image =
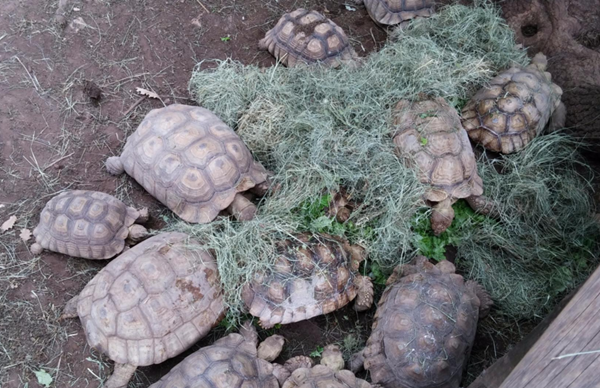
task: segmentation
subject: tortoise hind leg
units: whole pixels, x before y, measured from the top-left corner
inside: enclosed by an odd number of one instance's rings
[[[246,221],[251,220],[254,216],[256,212],[256,206],[250,201],[241,194],[237,193],[233,201],[226,210],[235,217],[239,221]]]
[[[60,320],[67,319],[75,318],[78,317],[77,308],[78,303],[79,299],[79,295],[76,295],[76,296],[72,298],[67,302],[63,311],[63,313],[60,317]]]
[[[114,372],[106,382],[104,386],[106,388],[126,388],[130,380],[133,376],[137,368],[136,366],[128,364],[121,364],[115,363]]]

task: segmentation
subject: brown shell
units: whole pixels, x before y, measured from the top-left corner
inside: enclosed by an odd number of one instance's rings
[[[490,86],[483,88],[467,103],[462,112],[462,122],[470,138],[490,150],[506,154],[519,151],[525,147],[532,139],[543,131],[551,116],[560,103],[561,89],[550,81],[549,73],[542,72],[533,65],[526,68],[512,68],[501,73],[490,81]]]
[[[372,331],[363,354],[365,368],[369,370],[372,381],[386,387],[422,388],[429,387],[457,388],[474,339],[479,313],[480,301],[472,289],[465,284],[462,276],[454,273],[454,266],[448,262],[441,262],[435,266],[427,261],[423,256],[416,260],[416,264],[404,266],[404,276],[398,279],[391,278],[380,300],[373,324]]]
[[[233,333],[216,341],[210,346],[202,348],[186,358],[160,380],[149,388],[228,388],[232,387],[255,388],[279,388],[279,384],[273,374],[273,365],[267,361],[257,358],[257,349],[252,343],[248,342],[239,334]]]
[[[309,64],[320,62],[331,67],[338,67],[342,62],[356,60],[358,57],[342,28],[318,12],[298,9],[282,16],[275,27],[267,32],[265,36],[259,43],[259,48],[267,50],[286,66],[291,67],[302,63]]]
[[[33,231],[36,241],[42,248],[76,257],[92,259],[107,259],[113,257],[122,251],[125,245],[125,240],[129,233],[129,228],[139,216],[138,211],[126,205],[116,198],[108,194],[100,192],[79,190],[70,190],[61,193],[50,200],[42,211],[39,224]]]
[[[164,204],[185,221],[196,223],[208,223],[231,204],[236,194],[247,190],[267,180],[267,172],[261,164],[254,161],[251,153],[234,131],[209,110],[199,107],[175,104],[167,107],[150,111],[138,128],[128,139],[120,158],[126,172],[130,175],[152,195]]]
[[[351,372],[347,370],[334,371],[328,367],[321,365],[317,365],[311,368],[304,368],[296,369],[288,379],[283,383],[282,388],[297,388],[321,387],[334,388],[370,388],[373,386],[364,380],[358,378]]]
[[[79,295],[77,310],[90,346],[104,353],[117,363],[143,366],[160,363],[183,352],[208,333],[223,317],[225,310],[216,262],[212,255],[184,233],[161,233],[137,245],[114,259],[93,278]]]
[[[396,130],[393,140],[401,157],[405,158],[409,164],[418,168],[418,174],[421,182],[432,187],[425,195],[425,199],[432,202],[440,202],[449,197],[455,199],[466,198],[473,195],[478,196],[483,193],[482,181],[477,172],[476,160],[467,134],[462,126],[457,112],[447,104],[443,98],[413,102],[402,100],[395,107],[396,114],[394,123]]]
[[[260,319],[260,325],[265,328],[270,328],[277,324],[285,324],[307,319],[334,311],[346,305],[356,297],[358,290],[355,280],[359,264],[362,259],[357,251],[360,248],[352,246],[346,241],[336,237],[325,235],[314,236],[303,234],[298,236],[293,240],[286,240],[277,244],[277,257],[273,272],[256,274],[252,282],[245,285],[242,296],[250,313]]]
[[[363,0],[368,12],[372,19],[381,24],[389,25],[393,25],[408,21],[418,17],[429,17],[434,13],[435,7],[435,0]]]

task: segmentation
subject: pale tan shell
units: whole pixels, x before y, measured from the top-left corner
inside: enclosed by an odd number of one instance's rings
[[[210,346],[202,348],[189,356],[176,366],[160,380],[149,388],[229,388],[233,387],[254,388],[279,388],[279,384],[273,374],[273,364],[258,358],[256,347],[251,342],[247,342],[242,335],[234,333],[218,340]]]
[[[316,237],[306,234],[296,236],[294,240],[286,240],[278,243],[277,248],[278,257],[272,272],[266,274],[258,272],[251,283],[245,285],[242,296],[250,314],[259,318],[262,327],[270,328],[277,324],[284,324],[303,320],[334,311],[346,305],[356,297],[359,290],[356,279],[360,276],[357,272],[361,259],[356,247],[351,246],[348,242],[336,237],[324,235]]]
[[[126,239],[129,233],[128,229],[140,215],[136,209],[127,206],[116,198],[108,194],[100,192],[79,190],[70,190],[61,193],[48,201],[41,214],[39,224],[33,231],[36,241],[42,248],[76,257],[92,259],[107,259],[115,256],[124,249]]]
[[[417,17],[429,17],[434,13],[435,7],[435,0],[363,0],[368,12],[372,19],[381,24],[389,25],[393,25],[408,21]]]
[[[162,233],[146,240],[117,257],[99,272],[80,293],[77,303],[77,313],[83,325],[89,345],[105,354],[116,363],[143,366],[160,363],[183,352],[208,333],[223,317],[225,310],[216,260],[202,246],[182,233]]]
[[[254,160],[251,153],[234,131],[209,110],[199,107],[175,104],[167,107],[150,111],[138,128],[128,139],[119,160],[107,159],[107,168],[113,173],[118,173],[123,169],[150,193],[185,221],[196,223],[208,223],[231,204],[236,194],[247,190],[267,180],[267,173],[263,166]],[[122,168],[113,166],[122,162]]]
[[[518,67],[511,68],[501,73],[490,81],[490,86],[483,88],[467,103],[462,112],[462,122],[470,138],[490,150],[507,154],[519,151],[525,147],[532,139],[543,131],[555,109],[559,106],[562,89],[551,82],[550,74],[533,65],[524,68]]]
[[[483,186],[482,181],[477,172],[476,160],[467,134],[462,126],[457,112],[447,104],[443,98],[416,102],[400,101],[395,108],[396,115],[395,120],[396,132],[393,140],[401,157],[405,158],[408,163],[417,167],[420,181],[431,187],[425,195],[425,199],[432,202],[440,202],[449,197],[456,199],[478,196],[483,193]]]
[[[316,11],[308,11],[301,8],[282,16],[275,27],[267,32],[265,36],[259,43],[259,48],[267,50],[285,65],[291,67],[300,64],[309,64],[318,62],[331,67],[337,67],[343,62],[357,60],[358,56],[352,47],[344,31],[332,21]]]
[[[372,381],[386,387],[420,388],[433,387],[457,388],[474,339],[481,303],[472,286],[465,283],[462,276],[454,273],[454,266],[446,260],[435,266],[423,257],[419,257],[414,264],[401,267],[404,271],[401,275],[396,269],[395,275],[391,277],[378,305],[373,324],[373,329],[363,353],[365,368],[369,371]]]
[[[311,368],[304,368],[296,369],[292,374],[285,382],[281,388],[309,388],[316,387],[339,388],[370,388],[373,386],[364,380],[357,378],[352,372],[345,370],[335,371],[323,365],[317,365]]]

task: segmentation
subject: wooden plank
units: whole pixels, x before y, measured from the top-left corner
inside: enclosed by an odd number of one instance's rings
[[[500,388],[542,388],[553,387],[584,388],[600,386],[600,353],[584,354],[558,359],[556,357],[568,354],[599,350],[600,346],[600,268],[598,268],[584,284],[573,298],[519,363],[501,385]]]

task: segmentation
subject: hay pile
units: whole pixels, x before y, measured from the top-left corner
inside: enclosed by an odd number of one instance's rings
[[[276,196],[266,197],[259,206],[259,213],[253,221],[241,223],[222,218],[208,225],[191,225],[173,220],[170,227],[199,237],[216,252],[231,314],[234,318],[242,309],[238,284],[249,279],[255,271],[269,266],[273,258],[273,242],[299,231],[333,232],[365,246],[370,254],[365,271],[386,273],[395,265],[411,258],[424,237],[435,242],[433,237],[415,227],[415,223],[427,219],[420,197],[424,189],[417,181],[413,171],[405,168],[394,154],[390,137],[391,108],[399,99],[415,97],[421,92],[443,97],[459,109],[474,92],[500,70],[514,64],[527,64],[525,52],[515,46],[513,35],[493,7],[485,4],[480,7],[449,6],[430,19],[418,21],[400,35],[393,35],[382,50],[367,57],[364,66],[357,69],[288,69],[280,66],[264,69],[229,61],[199,64],[190,81],[190,90],[199,104],[213,111],[235,129],[260,161],[276,174],[276,183],[282,187]],[[589,215],[591,206],[585,182],[575,173],[573,145],[564,135],[538,137],[524,152],[498,161],[482,159],[478,163],[488,196],[500,203],[501,221],[464,217],[459,219],[451,240],[458,248],[457,261],[467,276],[480,280],[491,292],[497,303],[496,313],[516,318],[527,318],[545,313],[558,293],[572,288],[591,268],[590,259],[593,246],[600,239]],[[339,224],[321,212],[327,200],[326,193],[344,186],[361,204],[347,224]],[[503,174],[498,174],[493,166],[503,164]]]

